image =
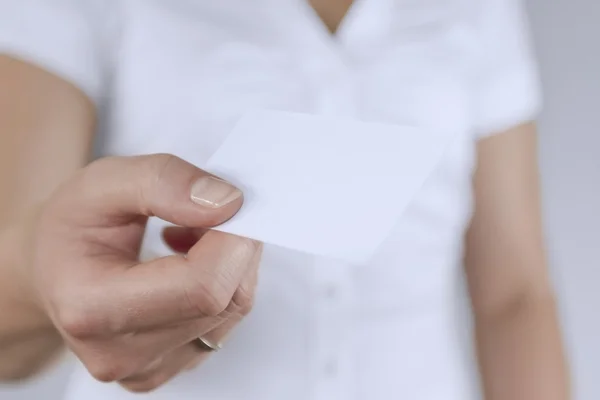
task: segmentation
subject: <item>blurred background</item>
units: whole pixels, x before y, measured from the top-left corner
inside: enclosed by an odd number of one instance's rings
[[[545,91],[545,111],[540,121],[540,153],[543,178],[549,256],[558,292],[564,328],[573,371],[573,384],[575,391],[575,400],[600,400],[600,314],[598,310],[600,303],[600,196],[600,44],[597,40],[600,35],[600,3],[596,0],[527,0]],[[58,400],[70,371],[70,364],[68,359],[57,368],[35,381],[17,387],[0,386],[0,400]]]

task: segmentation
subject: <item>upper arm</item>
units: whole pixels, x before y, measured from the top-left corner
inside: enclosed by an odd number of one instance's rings
[[[473,76],[473,87],[475,110],[475,128],[479,139],[477,147],[478,164],[474,178],[475,211],[466,240],[466,269],[474,310],[480,313],[496,312],[530,295],[547,294],[550,288],[544,257],[535,127],[531,121],[536,118],[541,105],[541,93],[524,10],[520,0],[482,0],[473,24],[476,28],[480,48]]]
[[[476,313],[493,313],[522,300],[524,296],[548,296],[551,288],[549,281],[544,252],[537,159],[535,127],[533,123],[527,123],[482,140],[478,145],[479,164],[474,177],[475,210],[466,241],[466,269],[472,301]]]

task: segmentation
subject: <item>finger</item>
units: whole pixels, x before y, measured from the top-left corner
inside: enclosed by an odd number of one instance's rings
[[[126,222],[141,216],[155,216],[177,225],[191,227],[209,227],[218,225],[231,218],[239,209],[242,203],[242,194],[240,190],[173,155],[157,155],[130,157],[114,157],[101,159],[84,168],[61,194],[58,203],[69,217],[78,224],[82,221],[97,226],[114,226],[116,222]]]
[[[108,338],[99,338],[85,341],[69,340],[69,346],[72,350],[84,364],[92,376],[103,382],[113,382],[138,373],[147,369],[149,365],[154,364],[176,349],[188,344],[196,338],[205,334],[224,322],[229,315],[223,316],[195,321],[151,331],[138,332]]]
[[[233,296],[232,300],[226,310],[217,317],[191,321],[171,328],[166,328],[154,331],[143,332],[137,335],[131,343],[125,343],[120,347],[125,351],[118,351],[126,357],[144,353],[149,354],[140,365],[145,365],[159,357],[174,350],[201,337],[208,340],[212,343],[222,343],[233,329],[252,309],[254,294],[256,288],[258,273],[258,267],[261,251],[258,251],[251,263],[251,267]]]
[[[241,321],[245,317],[251,312],[253,306],[256,288],[258,281],[258,274],[260,261],[262,253],[262,245],[260,250],[256,252],[249,269],[235,293],[230,304],[229,311],[229,316],[221,323],[201,337],[220,348],[224,345],[232,331]]]
[[[208,340],[212,343],[222,343],[239,322],[251,311],[253,298],[257,283],[258,268],[262,251],[261,245],[250,263],[250,267],[233,296],[232,300],[226,310],[217,317],[188,322],[179,326],[152,331],[144,332],[134,336],[126,335],[126,340],[122,341],[115,347],[98,349],[95,353],[108,354],[116,354],[112,359],[117,365],[129,363],[130,368],[121,370],[119,377],[128,376],[150,364],[155,364],[155,360],[164,358],[164,356],[172,351],[201,337]],[[199,358],[187,366],[192,368],[203,359]],[[132,365],[131,360],[136,360]]]
[[[229,318],[224,321],[214,329],[200,336],[203,342],[209,343],[207,350],[217,350],[223,348],[235,327],[238,326],[247,313],[236,312],[231,314]]]
[[[211,352],[199,352],[198,357],[194,359],[183,368],[187,371],[196,369],[199,365],[203,363],[207,358],[211,356]]]
[[[174,226],[163,228],[162,236],[165,243],[176,253],[185,254],[194,246],[207,231],[206,229],[198,228],[190,228]]]
[[[97,336],[103,336],[165,326],[205,317],[216,317],[226,310],[261,245],[255,241],[211,230],[190,251],[187,257],[173,256],[158,259],[125,269],[120,274],[106,274],[103,280],[96,280],[88,286],[71,289],[70,293],[59,294],[57,308],[59,314],[54,316],[55,323],[70,336],[81,339]],[[115,260],[109,260],[113,267]],[[73,297],[80,300],[73,303]]]
[[[132,392],[148,392],[153,390],[164,384],[170,380],[183,370],[188,369],[189,365],[194,363],[198,363],[201,359],[205,359],[209,353],[201,353],[188,344],[181,347],[174,351],[148,370],[141,373],[124,379],[119,382],[123,387]]]
[[[149,364],[153,364],[175,349],[191,342],[200,337],[206,338],[213,343],[219,343],[223,342],[236,325],[250,312],[257,282],[258,268],[262,246],[260,246],[250,262],[248,269],[226,310],[216,317],[190,321],[177,325],[154,330],[149,330],[121,335],[121,338],[109,337],[84,341],[73,340],[69,343],[71,348],[84,363],[92,375],[97,379],[105,382],[109,382],[122,379],[147,369]],[[192,367],[200,361],[199,359],[187,367]]]

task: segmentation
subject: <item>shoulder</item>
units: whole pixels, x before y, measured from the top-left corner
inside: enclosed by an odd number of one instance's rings
[[[110,57],[111,41],[116,30],[120,1],[95,0],[0,0],[0,53],[22,60],[40,67],[76,85],[94,101],[102,95],[103,80]]]
[[[471,78],[471,86],[474,97],[475,120],[474,127],[480,137],[508,130],[536,118],[541,108],[541,88],[533,44],[530,34],[529,22],[524,2],[520,0],[468,0],[473,8],[466,10],[467,22],[472,32],[475,45],[475,55]]]

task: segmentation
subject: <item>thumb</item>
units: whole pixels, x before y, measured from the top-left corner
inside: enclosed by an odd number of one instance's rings
[[[162,154],[131,157],[112,157],[98,160],[82,170],[60,193],[58,203],[65,207],[66,215],[76,220],[90,222],[95,225],[114,225],[128,222],[142,216],[155,216],[179,226],[192,227],[210,227],[218,225],[231,218],[241,207],[243,200],[242,192],[232,185],[216,177],[175,156]]]

